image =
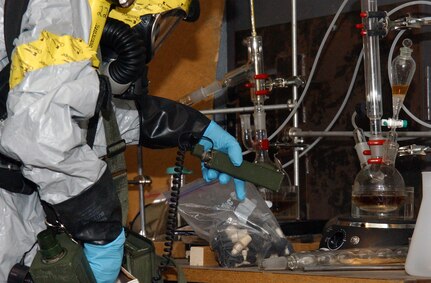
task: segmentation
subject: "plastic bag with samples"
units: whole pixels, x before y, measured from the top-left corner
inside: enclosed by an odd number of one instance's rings
[[[198,236],[209,242],[212,249],[216,254],[219,265],[226,267],[235,267],[256,265],[261,266],[263,259],[275,256],[286,256],[292,252],[291,246],[284,235],[274,216],[252,183],[246,183],[246,199],[241,202],[236,198],[233,182],[227,185],[221,185],[217,182],[208,183],[200,179],[185,185],[182,189],[179,205],[179,213],[195,231]]]

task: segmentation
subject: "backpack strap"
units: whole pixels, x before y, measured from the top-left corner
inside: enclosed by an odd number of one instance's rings
[[[101,114],[104,128],[107,152],[103,159],[106,163],[112,175],[115,189],[116,189],[121,204],[122,212],[122,224],[126,226],[128,210],[128,186],[127,171],[124,152],[126,148],[126,143],[122,138],[116,118],[111,99],[112,95],[109,80],[106,76],[99,75],[99,81],[100,85],[99,92],[99,96],[96,105],[95,114],[89,121],[87,133],[87,144],[91,147],[93,147],[98,124],[100,116]]]
[[[105,160],[112,175],[115,189],[120,200],[122,212],[122,224],[126,226],[129,206],[128,195],[128,178],[124,152],[126,148],[126,144],[124,140],[121,136],[115,113],[112,105],[110,102],[107,109],[101,111],[103,119],[103,123],[107,148],[107,154]]]
[[[6,104],[8,96],[9,88],[10,68],[10,64],[7,64],[0,72],[0,120],[5,120],[7,117],[7,108]]]
[[[21,27],[22,17],[26,10],[28,5],[28,0],[6,0],[4,6],[4,37],[7,55],[10,62],[13,49],[13,41],[19,36]],[[0,75],[0,119],[3,120],[7,117],[6,103],[8,95],[9,89],[10,63],[8,65],[1,70]]]
[[[0,187],[14,193],[31,194],[36,190],[37,185],[23,177],[20,168],[20,163],[0,154]],[[22,15],[23,15],[27,8],[28,0],[6,0],[4,8],[4,35],[7,54],[10,62],[14,39],[18,37],[20,33]],[[9,90],[10,63],[0,71],[0,119],[7,119],[7,114],[6,103]]]
[[[28,4],[29,0],[6,0],[4,7],[4,36],[7,54],[10,62],[13,46],[13,42],[15,38],[17,38],[20,33],[22,18],[23,15],[27,9]]]

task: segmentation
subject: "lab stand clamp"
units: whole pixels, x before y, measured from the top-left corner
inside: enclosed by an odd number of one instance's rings
[[[401,156],[414,156],[412,155],[419,156],[424,156],[431,153],[431,148],[428,146],[412,144],[411,145],[400,147],[398,151],[398,155]]]
[[[298,150],[301,151],[305,150],[306,144],[304,144],[303,132],[301,128],[296,127],[292,127],[284,129],[282,139],[283,143],[278,143],[270,144],[276,147],[294,147]]]
[[[268,74],[262,73],[264,74],[256,74],[254,77],[255,80],[263,80],[263,89],[258,91],[256,91],[256,95],[268,95],[273,89],[280,88],[286,88],[294,86],[299,87],[303,87],[305,84],[305,80],[300,76],[294,76],[287,78],[280,78],[282,77],[275,78],[271,78]],[[256,86],[252,83],[248,83],[244,85],[248,88],[253,88]]]
[[[397,31],[405,29],[420,28],[426,25],[431,25],[431,18],[416,18],[409,16],[394,20],[390,20],[386,11],[364,11],[360,13],[360,18],[375,19],[375,21],[370,21],[372,22],[367,24],[359,23],[361,24],[356,24],[356,28],[360,30],[361,35],[376,36],[385,37],[391,31]]]
[[[140,176],[136,176],[133,180],[129,180],[128,183],[132,185],[151,185],[152,181],[151,177],[150,176],[146,176],[138,175]]]
[[[304,79],[300,76],[293,76],[286,79],[284,78],[276,78],[272,79],[268,77],[266,82],[265,83],[265,87],[270,91],[271,91],[276,88],[287,88],[293,86],[300,87],[304,87],[305,83]]]

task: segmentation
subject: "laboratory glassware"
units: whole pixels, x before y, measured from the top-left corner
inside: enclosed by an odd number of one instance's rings
[[[413,51],[411,48],[413,42],[409,39],[403,39],[403,47],[400,48],[400,54],[392,61],[391,76],[390,76],[392,92],[393,114],[393,118],[397,121],[398,116],[414,74],[416,68],[416,64],[414,60],[411,55]]]
[[[408,274],[416,276],[424,276],[431,277],[431,265],[429,264],[431,261],[431,244],[429,236],[431,232],[431,223],[428,218],[431,214],[431,172],[422,172],[422,200],[419,212],[410,245],[405,265],[405,269]]]
[[[407,195],[403,178],[397,169],[393,166],[382,164],[369,164],[361,169],[361,171],[356,176],[352,190],[352,209],[351,213],[353,218],[359,218],[363,217],[368,218],[387,218],[389,219],[404,218],[404,215],[399,215],[399,210],[405,203]]]

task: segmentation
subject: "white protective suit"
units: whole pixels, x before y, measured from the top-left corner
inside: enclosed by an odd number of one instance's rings
[[[0,123],[0,152],[19,161],[24,165],[22,171],[24,176],[38,185],[41,198],[51,204],[56,204],[77,195],[93,185],[106,169],[106,163],[97,158],[105,153],[103,131],[98,130],[93,151],[86,143],[85,131],[79,125],[79,120],[87,120],[93,115],[99,92],[99,79],[89,59],[68,63],[49,66],[26,72],[22,80],[10,90],[8,101],[8,118]],[[0,283],[5,283],[11,268],[35,242],[37,233],[44,229],[44,213],[36,194],[28,195],[14,194],[0,188]],[[91,15],[87,0],[30,0],[28,8],[23,17],[22,32],[14,46],[34,41],[39,38],[42,30],[58,35],[70,35],[74,38],[80,38],[88,42],[91,20]],[[136,142],[138,138],[138,119],[131,103],[122,101],[117,109],[117,120],[126,143]],[[3,22],[4,0],[0,0],[0,69],[8,63],[5,47]],[[34,248],[26,258],[25,264],[30,265],[36,251]]]
[[[7,104],[7,119],[0,121],[0,153],[21,162],[22,175],[37,185],[41,199],[54,209],[59,219],[73,236],[84,243],[86,255],[92,265],[88,254],[92,249],[94,257],[93,265],[102,265],[99,276],[118,266],[105,266],[101,261],[113,255],[113,250],[105,248],[122,233],[121,207],[107,165],[100,157],[106,155],[106,144],[103,123],[99,121],[93,148],[87,145],[86,125],[94,114],[99,96],[99,77],[93,65],[97,55],[88,45],[92,18],[88,0],[30,0],[27,10],[22,18],[21,33],[14,43],[14,50],[12,54],[10,88]],[[142,93],[136,96],[136,103],[141,111],[139,116],[134,101],[113,99],[116,117],[121,135],[127,144],[136,144],[156,148],[177,147],[179,138],[187,134],[191,141],[200,141],[203,135],[212,140],[211,146],[228,154],[234,164],[240,165],[242,161],[241,148],[235,139],[200,112],[170,100],[148,95],[142,84]],[[36,193],[29,195],[15,194],[0,188],[0,283],[5,283],[10,270],[35,243],[38,232],[45,229],[44,212]],[[0,70],[5,68],[8,63],[4,39],[4,10],[5,0],[0,0]],[[204,178],[210,180],[218,177],[221,183],[227,183],[229,176],[213,170],[210,177],[206,168],[203,172]],[[141,44],[152,41],[140,35],[133,39],[140,51]],[[25,265],[30,265],[37,249],[33,249],[25,258]],[[137,78],[131,78],[131,82],[142,77],[142,82],[146,81],[144,67],[142,73],[136,72]],[[236,180],[236,188],[243,192],[244,182]],[[152,5],[163,5],[170,7],[164,0],[157,0]],[[116,257],[121,263],[121,253],[117,251]],[[140,60],[137,65],[145,67]],[[106,44],[116,40],[112,38]],[[133,30],[135,36],[139,31]]]

